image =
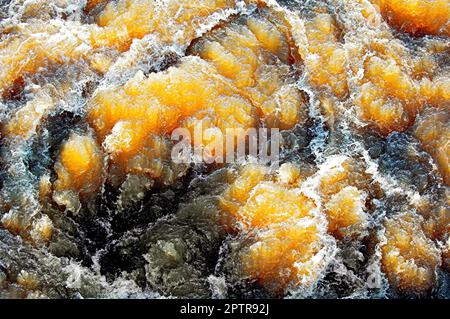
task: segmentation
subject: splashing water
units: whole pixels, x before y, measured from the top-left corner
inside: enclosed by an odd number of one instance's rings
[[[448,1],[422,2],[403,0],[284,0],[145,0],[129,1],[87,0],[30,1],[0,1],[0,147],[0,298],[261,298],[395,298],[410,297],[449,298],[450,242],[449,180],[450,32]],[[223,132],[228,128],[280,128],[280,156],[276,165],[263,165],[248,161],[226,164],[175,164],[170,157],[174,142],[169,137],[178,126],[192,130],[199,121],[205,128]],[[208,148],[210,140],[202,140],[196,147]],[[218,151],[217,143],[208,152]]]

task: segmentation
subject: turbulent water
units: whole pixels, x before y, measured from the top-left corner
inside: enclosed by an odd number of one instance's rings
[[[135,0],[4,0],[0,2],[0,160],[0,298],[411,298],[450,298],[449,124],[450,116],[450,4],[449,0],[422,1],[396,0]],[[268,165],[253,163],[251,158],[235,163],[175,163],[170,155],[175,143],[169,137],[179,126],[191,130],[198,123],[223,133],[228,128],[280,128],[281,134],[279,158]],[[195,146],[209,148],[204,140]],[[217,145],[208,154],[217,154]]]

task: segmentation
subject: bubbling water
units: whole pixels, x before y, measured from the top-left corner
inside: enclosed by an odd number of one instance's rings
[[[423,297],[449,298],[450,212],[448,207],[450,78],[449,1],[367,0],[206,0],[32,1],[14,0],[0,4],[0,139],[0,298],[159,298],[163,297],[222,298],[380,298]],[[175,163],[170,155],[175,143],[169,136],[179,127],[194,133],[199,122],[205,130],[276,128],[281,130],[279,161],[265,165],[248,158],[236,163]],[[215,154],[223,143],[211,143],[211,137],[193,141],[193,146]]]

